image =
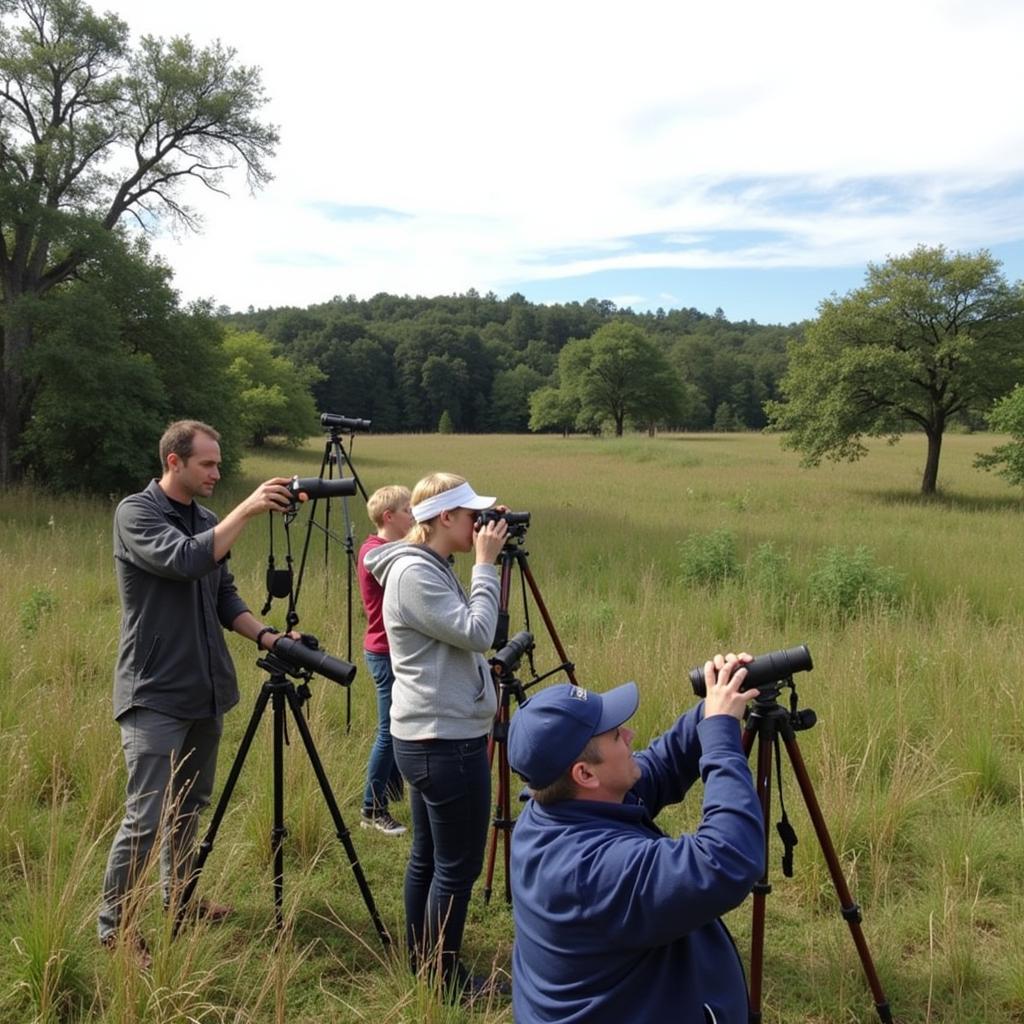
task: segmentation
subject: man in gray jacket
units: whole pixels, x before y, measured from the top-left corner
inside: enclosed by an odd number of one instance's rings
[[[266,511],[282,511],[291,504],[286,478],[269,479],[221,520],[194,500],[210,496],[220,476],[219,434],[206,424],[188,419],[170,424],[160,441],[161,478],[119,504],[114,516],[113,551],[123,614],[113,696],[114,716],[120,727],[127,769],[126,812],[109,854],[98,921],[99,940],[109,949],[117,947],[126,910],[131,906],[134,882],[161,835],[160,870],[165,905],[172,904],[188,879],[193,860],[198,814],[210,802],[224,714],[238,702],[240,693],[222,629],[234,630],[268,651],[276,641],[276,631],[255,619],[239,596],[226,562],[231,547],[248,521]],[[149,966],[150,956],[141,937],[133,930],[128,939],[132,956],[141,967]],[[224,918],[231,908],[199,900],[194,910],[212,920]]]

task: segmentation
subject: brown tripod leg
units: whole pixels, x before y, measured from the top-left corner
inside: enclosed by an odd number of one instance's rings
[[[833,885],[840,902],[840,913],[848,925],[867,981],[872,993],[876,1010],[881,1021],[887,1024],[893,1020],[890,1006],[879,981],[867,943],[861,927],[861,915],[859,906],[855,903],[848,887],[799,749],[794,732],[783,730],[783,738],[788,755],[832,879]]]
[[[490,743],[492,762],[495,749],[498,756],[498,781],[496,803],[489,846],[485,878],[484,895],[485,904],[490,902],[493,885],[493,878],[499,832],[502,836],[505,871],[505,890],[506,902],[511,902],[510,864],[510,842],[512,826],[510,780],[506,741],[509,710],[509,695],[506,687],[500,687],[501,695]]]
[[[570,663],[566,652],[563,647],[532,574],[524,553],[520,560],[520,566],[523,576],[528,584],[535,603],[547,629],[560,660],[567,666],[566,674],[573,685],[578,685],[574,672],[574,666]]]
[[[498,773],[496,806],[489,846],[485,877],[484,896],[485,902],[489,902],[492,894],[494,869],[499,832],[502,836],[505,872],[505,890],[506,902],[511,903],[511,833],[514,822],[511,811],[511,783],[506,741],[510,714],[511,691],[507,685],[500,685],[495,681],[498,691],[498,706],[488,747],[489,762],[492,767],[497,753]],[[499,618],[495,646],[501,646],[508,641],[508,614],[513,564],[518,564],[522,578],[529,587],[533,599],[570,681],[577,686],[573,665],[569,661],[528,564],[526,550],[507,544],[500,556]]]
[[[765,871],[760,882],[754,886],[750,973],[749,1024],[759,1024],[762,1016],[761,1010],[766,896],[772,890],[768,878],[768,840],[769,836],[772,758],[781,736],[840,902],[842,916],[847,922],[880,1020],[885,1024],[891,1024],[893,1017],[879,980],[861,926],[860,909],[852,898],[798,746],[793,725],[784,709],[776,705],[764,712],[754,710],[748,719],[743,738],[743,750],[749,755],[756,735],[758,742],[757,772],[755,786],[763,814],[765,830]]]

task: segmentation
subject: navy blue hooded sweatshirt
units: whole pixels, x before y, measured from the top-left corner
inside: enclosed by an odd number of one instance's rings
[[[748,1004],[744,974],[735,945],[719,916],[740,904],[763,873],[765,845],[762,815],[741,741],[740,722],[724,714],[704,720],[702,703],[680,718],[672,728],[636,756],[643,775],[622,804],[571,799],[545,808],[530,800],[516,822],[512,842],[511,873],[516,934],[513,958],[513,1005],[516,1024],[590,1024],[656,1021],[660,1024],[747,1024]],[[703,818],[696,832],[672,839],[652,822],[663,806],[680,801],[699,776],[704,782]]]

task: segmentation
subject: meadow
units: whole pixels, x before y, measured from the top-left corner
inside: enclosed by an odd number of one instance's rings
[[[991,437],[947,437],[937,498],[918,495],[924,440],[876,445],[861,464],[802,470],[774,437],[743,435],[594,438],[371,435],[357,438],[351,457],[367,490],[448,468],[533,519],[527,538],[530,567],[582,684],[600,689],[635,678],[641,689],[637,743],[642,745],[694,702],[686,671],[717,650],[765,652],[806,642],[816,667],[795,677],[802,706],[816,710],[818,726],[799,735],[799,744],[848,882],[864,913],[863,930],[897,1021],[1012,1024],[1024,1021],[1024,715],[1020,493],[970,465]],[[271,761],[269,715],[253,747],[201,881],[202,893],[235,905],[226,924],[189,927],[174,941],[154,887],[141,912],[155,961],[147,975],[98,947],[94,922],[105,855],[122,809],[123,767],[109,699],[120,612],[111,559],[110,518],[116,499],[62,498],[22,487],[0,498],[0,1022],[407,1022],[511,1021],[507,1000],[469,1010],[441,1005],[425,982],[409,978],[398,950],[383,951],[294,729],[286,753],[285,932],[276,936],[270,883]],[[837,1024],[878,1019],[793,775],[784,764],[782,778],[787,810],[799,837],[793,878],[783,878],[773,830],[764,976],[764,1021]],[[392,936],[401,934],[401,882],[408,840],[356,828],[374,716],[373,689],[359,655],[363,614],[355,608],[351,728],[342,687],[314,678],[306,715],[378,907]],[[335,655],[346,655],[345,547],[314,535],[299,605],[301,624]],[[508,968],[513,932],[499,865],[492,903],[475,893],[465,947],[477,970]],[[209,505],[222,514],[268,475],[318,473],[323,443],[314,439],[301,451],[275,449],[248,456],[238,477],[222,481]],[[243,699],[227,719],[218,781],[225,777],[263,679],[252,644],[230,637]],[[241,592],[257,613],[264,599],[269,529],[250,523],[231,560]],[[659,819],[670,833],[693,827],[699,813],[698,793]],[[558,660],[538,614],[530,607],[540,672]],[[746,961],[751,920],[749,900],[727,919]],[[369,529],[361,501],[351,500],[357,544]],[[516,579],[511,629],[526,625]],[[266,620],[282,626],[286,604],[276,600]],[[291,533],[297,559],[305,529],[301,516]],[[279,568],[285,560],[279,521],[273,545]]]

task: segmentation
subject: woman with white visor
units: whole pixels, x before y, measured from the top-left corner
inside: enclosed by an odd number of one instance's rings
[[[414,971],[422,964],[439,964],[448,997],[469,996],[480,981],[471,977],[459,957],[471,889],[481,871],[490,812],[490,772],[486,743],[496,709],[496,694],[484,652],[492,646],[498,616],[499,582],[495,561],[506,539],[507,526],[502,518],[477,527],[478,513],[495,505],[495,498],[478,496],[463,477],[438,472],[421,479],[411,494],[414,526],[404,541],[383,545],[367,555],[365,565],[384,587],[383,616],[391,650],[394,677],[391,728],[396,762],[408,785],[413,831],[412,847],[404,884],[407,942]],[[452,555],[476,550],[470,590],[467,595],[451,566]]]

